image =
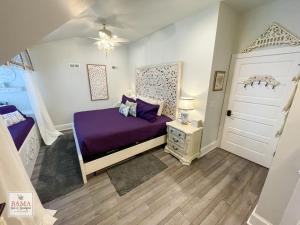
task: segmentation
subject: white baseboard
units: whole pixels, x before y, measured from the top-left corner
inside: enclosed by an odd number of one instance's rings
[[[205,155],[211,151],[218,147],[218,142],[216,141],[213,142],[201,148],[201,153],[200,157],[204,156]]]
[[[65,124],[55,125],[55,128],[59,131],[63,131],[72,129],[72,123],[67,123],[69,124]]]
[[[247,222],[248,225],[272,225],[272,223],[271,223],[261,216],[256,213],[256,206],[249,218]]]

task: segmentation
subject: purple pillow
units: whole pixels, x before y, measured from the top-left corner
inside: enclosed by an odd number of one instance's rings
[[[129,102],[135,102],[133,103],[137,102],[132,98],[126,97],[128,96],[123,95],[122,98],[121,103],[126,104],[127,99]]]
[[[0,115],[7,114],[12,112],[19,111],[23,117],[24,116],[26,119],[26,115],[24,115],[21,111],[16,108],[16,106],[12,105],[6,105],[4,106],[0,106]]]
[[[146,120],[150,122],[154,122],[155,121],[157,117],[157,113],[159,108],[159,105],[154,105],[146,102],[139,99],[136,100],[137,106],[137,117],[139,117]]]
[[[17,108],[13,105],[4,105],[6,106],[1,106],[0,109],[0,113],[1,115],[9,113],[16,111],[17,111]]]

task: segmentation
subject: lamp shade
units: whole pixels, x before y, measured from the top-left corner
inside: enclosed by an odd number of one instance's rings
[[[195,99],[191,97],[181,97],[179,101],[179,105],[178,108],[182,110],[194,110],[195,108]]]

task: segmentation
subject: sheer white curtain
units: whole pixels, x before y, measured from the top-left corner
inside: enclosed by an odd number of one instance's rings
[[[23,76],[28,95],[31,105],[33,111],[42,137],[46,145],[50,145],[56,140],[58,136],[62,135],[62,133],[56,130],[50,117],[44,102],[38,88],[32,76],[39,75],[34,72],[24,71]]]
[[[17,150],[10,135],[8,130],[5,126],[3,122],[2,118],[0,118],[0,181],[0,202],[4,202],[8,203],[8,192],[28,192],[33,194],[33,216],[27,217],[8,217],[8,207],[7,205],[3,215],[5,222],[9,225],[53,225],[57,219],[52,215],[56,212],[52,210],[48,210],[43,207],[27,174],[20,158]]]

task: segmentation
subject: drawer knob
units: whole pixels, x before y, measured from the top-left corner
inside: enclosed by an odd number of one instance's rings
[[[176,144],[178,141],[178,139],[174,138],[173,139],[173,140]]]

